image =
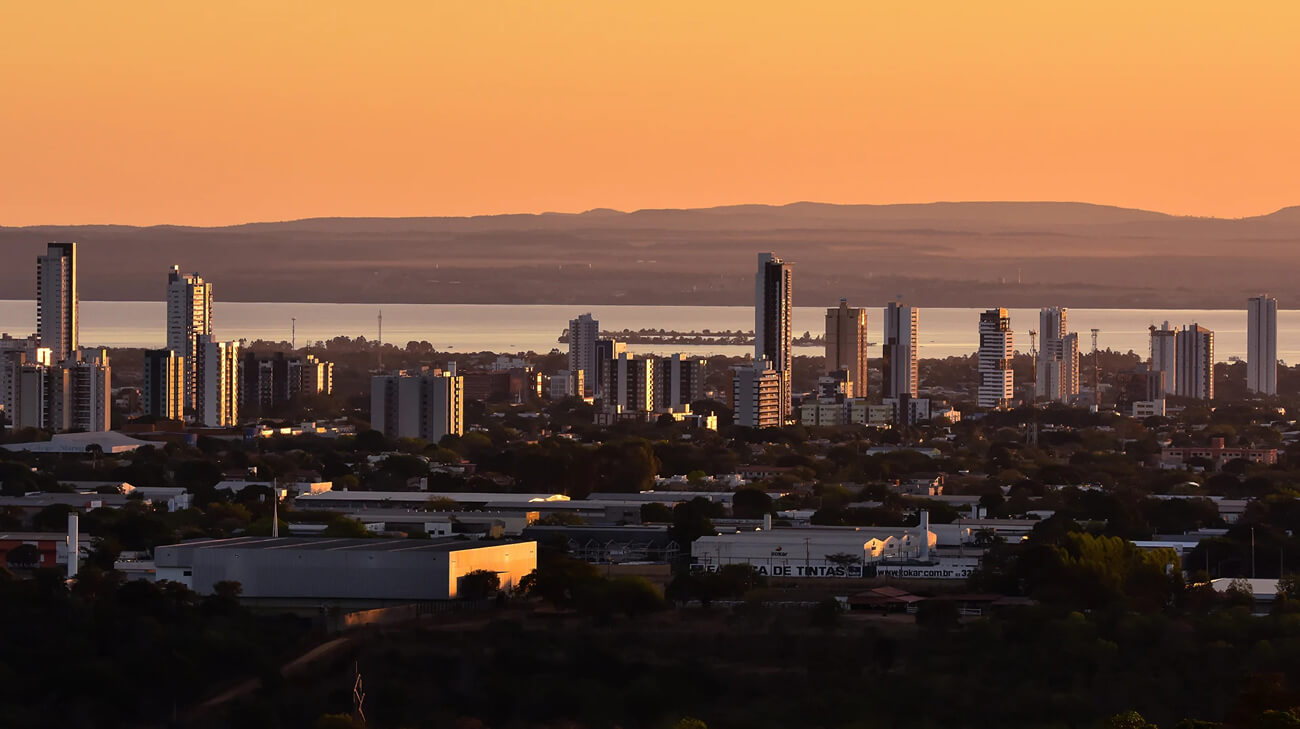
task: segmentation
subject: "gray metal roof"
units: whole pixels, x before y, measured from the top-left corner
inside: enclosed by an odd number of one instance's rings
[[[362,551],[401,552],[408,551],[447,552],[513,543],[509,541],[489,541],[467,540],[451,537],[436,539],[333,538],[323,537],[271,537],[249,536],[221,539],[199,540],[168,546],[174,548],[199,550],[222,549],[242,549],[308,551]]]

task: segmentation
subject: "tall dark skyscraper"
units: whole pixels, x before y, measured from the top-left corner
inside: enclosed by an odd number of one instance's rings
[[[792,328],[792,264],[786,263],[771,253],[759,253],[755,292],[755,363],[767,360],[778,374],[780,381],[779,395],[780,411],[783,419],[791,410]]]
[[[845,369],[848,373],[853,397],[860,398],[867,397],[868,382],[867,333],[867,314],[865,309],[850,308],[845,299],[841,299],[839,307],[826,309],[825,348],[825,368],[828,372]]]
[[[46,255],[37,258],[37,332],[41,347],[49,347],[52,352],[52,360],[57,363],[69,358],[78,346],[78,314],[79,302],[77,286],[76,243],[68,242],[50,242]]]

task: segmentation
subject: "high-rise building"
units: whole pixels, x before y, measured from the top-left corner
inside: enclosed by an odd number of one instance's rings
[[[61,362],[51,365],[30,363],[21,365],[16,374],[15,399],[13,414],[13,428],[34,427],[56,432],[78,431],[87,432],[102,432],[111,429],[111,370],[106,352],[102,350],[76,350]]]
[[[1247,391],[1268,395],[1277,395],[1277,302],[1274,298],[1264,295],[1248,299],[1247,346]]]
[[[779,416],[783,423],[791,411],[792,339],[792,264],[786,263],[771,253],[759,253],[758,258],[758,269],[755,280],[755,366],[760,366],[763,361],[769,361],[779,380]]]
[[[185,358],[171,349],[146,350],[144,358],[143,397],[143,410],[145,415],[160,419],[183,420],[185,413]]]
[[[918,362],[919,335],[918,310],[914,307],[904,306],[892,301],[885,309],[884,335],[882,356],[883,366],[883,397],[888,398],[897,398],[905,394],[916,397],[919,389]]]
[[[779,427],[785,422],[780,398],[782,381],[780,374],[766,361],[761,361],[752,366],[739,366],[734,369],[732,401],[735,425],[756,428]]]
[[[0,422],[12,422],[17,404],[17,396],[20,370],[25,365],[40,365],[49,366],[52,362],[52,350],[40,346],[39,339],[34,335],[21,339],[0,334],[0,410],[3,417]]]
[[[302,388],[304,393],[314,395],[330,395],[333,391],[333,380],[334,366],[333,362],[320,360],[311,354],[307,354],[303,362]]]
[[[1176,330],[1171,328],[1169,322],[1165,321],[1159,330],[1153,325],[1149,327],[1151,353],[1150,366],[1151,370],[1163,373],[1163,381],[1166,394],[1177,394],[1177,380],[1178,370],[1177,363]]]
[[[320,361],[313,355],[301,356],[286,352],[258,353],[249,351],[243,355],[243,363],[240,369],[240,410],[247,417],[268,414],[276,408],[287,404],[302,395],[328,394],[332,392],[333,365],[329,362]]]
[[[239,424],[239,406],[240,362],[238,354],[239,342],[220,342],[211,334],[199,335],[196,343],[195,392],[195,417],[197,422],[208,427],[231,427]]]
[[[446,436],[463,434],[464,379],[456,375],[453,367],[447,371],[431,370],[416,372],[401,372],[373,377],[371,387],[371,427],[391,438],[419,438],[434,444]]]
[[[1214,332],[1197,324],[1185,325],[1176,335],[1177,393],[1180,396],[1206,400],[1212,400],[1214,396]]]
[[[1014,353],[1013,334],[1008,313],[1005,308],[985,310],[980,316],[979,327],[978,373],[980,378],[978,390],[977,405],[984,409],[1003,409],[1009,407],[1014,395],[1014,377],[1011,363]]]
[[[595,344],[596,378],[592,391],[597,398],[607,398],[610,385],[609,379],[610,365],[618,356],[626,351],[626,344],[612,339],[597,339]]]
[[[649,412],[656,409],[655,358],[646,356],[636,356],[623,351],[614,359],[607,363],[608,374],[604,379],[609,383],[603,397],[605,404],[618,407],[627,412]]]
[[[866,397],[868,381],[867,330],[867,313],[865,309],[849,307],[846,299],[841,299],[838,308],[826,309],[825,336],[825,369],[829,372],[843,369],[848,371],[854,397]]]
[[[702,398],[705,372],[705,360],[681,353],[659,358],[656,363],[655,381],[657,390],[656,403],[657,408],[679,410]]]
[[[1070,333],[1068,327],[1068,310],[1060,307],[1041,308],[1039,330],[1041,346],[1038,352],[1036,367],[1036,397],[1067,403],[1079,393],[1079,343],[1077,333]]]
[[[194,407],[196,396],[195,374],[197,365],[197,346],[199,337],[213,334],[212,319],[212,285],[206,282],[197,274],[180,274],[179,266],[173,265],[168,276],[167,293],[166,348],[174,351],[183,358],[185,407]]]
[[[53,361],[60,362],[70,357],[78,346],[78,322],[79,300],[78,295],[76,242],[50,242],[46,254],[37,258],[37,333],[41,346],[51,349]]]
[[[577,396],[594,396],[599,383],[597,349],[597,342],[599,338],[599,323],[589,312],[570,321],[568,339],[568,368],[571,373],[583,372],[581,389],[573,388]]]

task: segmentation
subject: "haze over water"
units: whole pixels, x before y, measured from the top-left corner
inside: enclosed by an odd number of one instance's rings
[[[751,307],[689,306],[392,304],[264,303],[219,301],[213,305],[216,335],[223,339],[289,341],[294,317],[298,345],[340,336],[377,338],[378,312],[383,311],[384,340],[401,347],[411,340],[431,342],[438,351],[547,352],[565,347],[556,340],[571,318],[590,311],[605,330],[652,328],[670,330],[751,330],[754,322]],[[1168,320],[1174,327],[1196,322],[1214,331],[1216,360],[1245,356],[1246,318],[1245,310],[1166,310],[1070,309],[1070,330],[1080,332],[1082,352],[1091,349],[1089,328],[1100,328],[1100,348],[1149,354],[1148,326]],[[164,341],[165,302],[81,301],[80,339],[85,346],[162,348]],[[979,309],[921,308],[920,315],[922,358],[968,355],[976,349]],[[32,301],[0,300],[0,331],[22,337],[35,330],[35,305]],[[1285,362],[1300,361],[1300,311],[1286,310],[1278,312],[1278,357]],[[731,345],[687,346],[632,344],[630,352],[744,355],[751,347]],[[1029,351],[1029,329],[1038,327],[1037,309],[1010,309],[1017,351]],[[824,333],[824,307],[795,307],[794,335]],[[869,341],[880,343],[883,316],[879,307],[868,308]],[[820,347],[805,347],[798,350],[807,355],[820,352]],[[879,356],[879,346],[871,347],[871,357]]]

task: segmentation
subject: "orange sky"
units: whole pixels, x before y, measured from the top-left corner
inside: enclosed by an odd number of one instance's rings
[[[219,2],[8,2],[0,12],[0,225],[51,223],[216,224],[328,215],[442,215],[817,201],[882,203],[942,200],[1079,200],[1202,215],[1245,216],[1300,203],[1300,2],[983,1],[979,2],[566,2],[559,0]]]

